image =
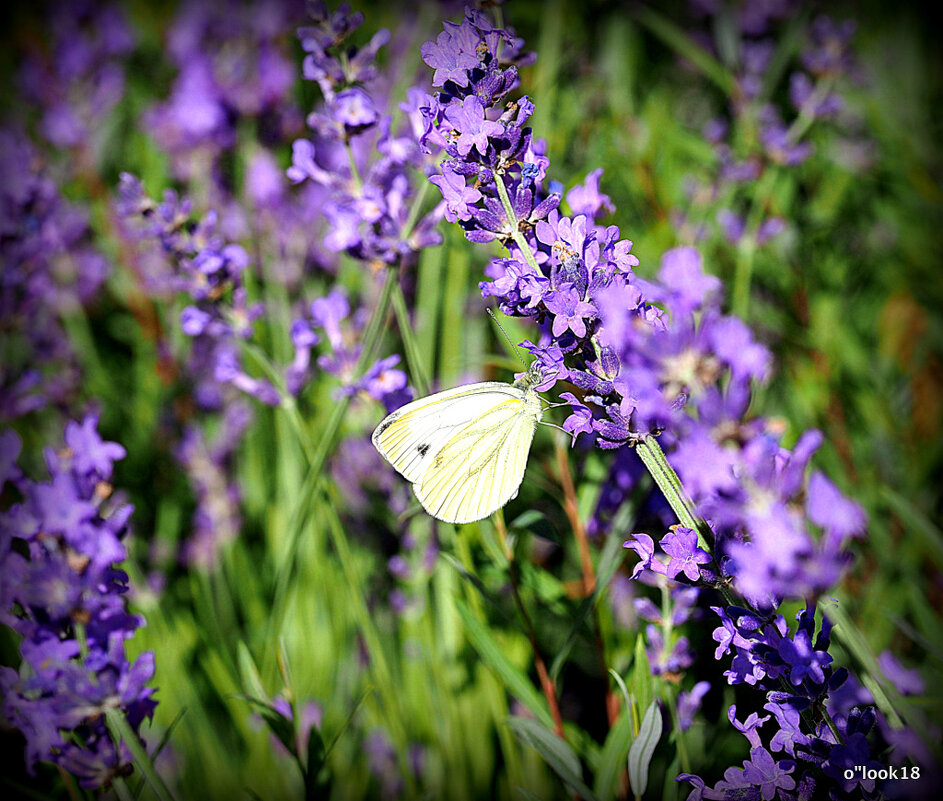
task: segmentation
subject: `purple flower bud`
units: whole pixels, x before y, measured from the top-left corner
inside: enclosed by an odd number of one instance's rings
[[[181,327],[184,333],[190,336],[197,336],[205,332],[211,320],[210,315],[194,306],[187,306],[181,313],[180,319]]]

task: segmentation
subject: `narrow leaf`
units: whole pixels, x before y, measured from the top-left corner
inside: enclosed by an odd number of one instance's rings
[[[643,796],[647,786],[649,766],[657,744],[662,734],[662,720],[657,701],[653,700],[646,711],[637,737],[629,750],[628,765],[630,781],[633,793],[638,797]]]
[[[312,725],[308,734],[307,757],[304,777],[305,781],[305,801],[326,801],[330,795],[330,776],[324,769],[326,762],[327,751],[321,735],[316,726]]]
[[[455,606],[462,619],[467,636],[486,665],[497,674],[511,694],[517,698],[542,722],[548,727],[553,725],[553,721],[544,701],[525,674],[509,661],[501,648],[482,623],[473,616],[467,606],[459,599],[454,599]]]
[[[537,721],[525,718],[510,717],[508,723],[515,735],[523,742],[535,748],[572,791],[576,793],[586,801],[598,801],[595,795],[583,782],[581,765],[577,756],[567,742]]]
[[[647,708],[653,696],[651,668],[642,635],[640,633],[636,641],[632,681],[632,691],[638,705],[639,710]]]
[[[626,709],[609,731],[601,753],[594,785],[594,790],[597,796],[603,801],[615,798],[619,789],[619,777],[625,765],[630,746],[633,741],[631,712],[627,705]]]

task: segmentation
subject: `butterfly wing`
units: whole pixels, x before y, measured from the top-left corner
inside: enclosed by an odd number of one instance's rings
[[[414,490],[420,502],[429,514],[445,522],[466,523],[484,518],[506,504],[517,492],[522,480],[530,447],[542,408],[536,394],[509,387],[516,396],[489,396],[490,407],[451,436],[433,459],[426,466],[420,481],[414,484]]]
[[[417,483],[446,443],[478,417],[499,403],[521,397],[522,392],[511,385],[499,382],[484,382],[455,388],[413,401],[394,411],[379,424],[372,436],[373,444],[395,469],[413,484]]]

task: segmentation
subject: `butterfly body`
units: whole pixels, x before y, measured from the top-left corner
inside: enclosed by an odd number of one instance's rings
[[[516,495],[522,480],[533,436],[542,414],[541,402],[535,388],[542,382],[541,371],[535,363],[516,383],[484,382],[451,389],[412,402],[394,411],[378,425],[372,436],[373,445],[412,485],[417,498],[428,513],[444,522],[467,523],[487,517]]]

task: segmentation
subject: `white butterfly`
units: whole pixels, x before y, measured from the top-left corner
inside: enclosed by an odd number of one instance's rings
[[[413,485],[414,492],[424,509],[435,518],[449,523],[467,523],[486,518],[516,496],[522,480],[532,440],[542,414],[541,400],[535,389],[545,380],[540,365],[535,361],[525,374],[513,384],[498,382],[475,383],[447,390],[409,403],[387,416],[374,431],[371,441],[383,457]]]

